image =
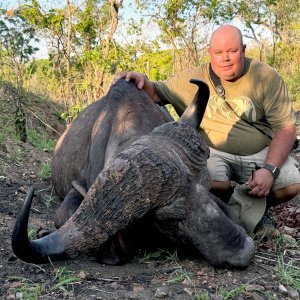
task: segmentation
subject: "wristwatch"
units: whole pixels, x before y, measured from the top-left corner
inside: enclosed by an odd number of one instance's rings
[[[271,172],[274,178],[277,178],[278,177],[280,173],[280,169],[277,167],[269,164],[265,164],[261,167],[265,169],[266,169]]]

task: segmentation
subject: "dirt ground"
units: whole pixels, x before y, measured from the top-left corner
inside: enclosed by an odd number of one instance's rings
[[[5,139],[0,145],[0,254],[0,299],[112,299],[215,299],[299,299],[299,293],[295,290],[291,289],[289,284],[279,276],[278,259],[279,253],[287,265],[292,262],[295,267],[300,268],[299,234],[300,210],[299,200],[294,201],[290,204],[280,207],[272,212],[276,224],[285,235],[285,239],[280,238],[273,242],[255,239],[257,247],[255,256],[248,268],[244,270],[226,269],[218,269],[211,266],[200,258],[191,258],[183,256],[176,258],[175,253],[167,253],[162,250],[160,256],[154,257],[159,251],[153,253],[153,258],[145,257],[144,251],[140,251],[131,262],[121,266],[109,266],[97,263],[92,257],[81,257],[71,261],[39,265],[25,263],[15,257],[11,249],[11,237],[16,216],[29,188],[35,184],[36,190],[28,228],[54,230],[53,216],[60,203],[54,192],[49,178],[43,179],[39,173],[42,167],[47,163],[51,163],[51,153],[37,149],[28,144],[9,139]],[[5,117],[0,114],[0,119]]]

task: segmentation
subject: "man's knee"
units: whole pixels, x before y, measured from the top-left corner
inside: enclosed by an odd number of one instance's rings
[[[211,186],[210,192],[212,193],[223,201],[227,203],[233,191],[233,188],[231,184],[231,181],[227,180],[229,181],[212,181]]]
[[[231,188],[231,181],[227,180],[228,181],[215,181],[213,180],[211,184],[211,189],[222,191],[225,191]]]
[[[300,192],[300,183],[297,183],[277,190],[272,192],[267,198],[268,206],[274,206],[288,201],[296,197]]]

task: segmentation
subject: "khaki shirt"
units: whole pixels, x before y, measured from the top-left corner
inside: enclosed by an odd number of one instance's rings
[[[200,129],[208,145],[216,149],[229,153],[241,155],[250,155],[258,152],[270,144],[270,138],[267,136],[273,136],[273,129],[281,129],[294,124],[296,120],[288,93],[287,88],[282,79],[276,71],[268,65],[246,58],[245,61],[244,73],[237,81],[233,82],[221,81],[225,91],[225,97],[232,109],[227,106],[223,99],[218,96],[215,91],[211,80],[209,76],[209,64],[205,64],[199,67],[185,71],[163,82],[156,82],[154,83],[157,94],[164,104],[168,103],[172,104],[180,116],[185,109],[192,100],[197,90],[197,86],[188,82],[192,78],[198,78],[204,80],[209,86],[210,92],[210,96],[203,120],[201,121]],[[263,130],[266,134],[262,133],[253,126],[246,123],[243,119],[247,120]]]

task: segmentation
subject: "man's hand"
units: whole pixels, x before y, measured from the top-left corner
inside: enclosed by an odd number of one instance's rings
[[[274,180],[274,178],[270,171],[262,168],[257,170],[256,170],[246,183],[250,189],[251,190],[249,194],[255,197],[264,197],[268,196]]]
[[[145,75],[141,73],[130,71],[124,71],[116,74],[113,80],[112,84],[116,83],[119,79],[125,78],[126,81],[134,80],[135,83],[137,88],[141,90],[144,88],[145,82],[147,79]]]
[[[111,84],[115,84],[118,80],[123,78],[127,81],[133,80],[135,83],[136,87],[140,90],[144,90],[153,101],[155,103],[160,104],[161,102],[156,93],[155,88],[153,82],[148,79],[144,74],[138,72],[128,71],[124,71],[116,74]]]

